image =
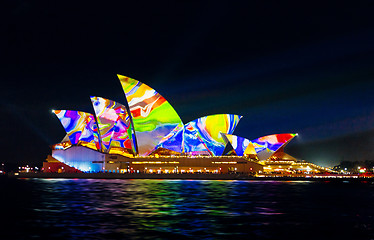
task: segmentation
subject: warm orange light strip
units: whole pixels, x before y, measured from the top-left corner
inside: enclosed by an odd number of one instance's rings
[[[132,162],[132,164],[179,164],[179,162],[174,162],[176,161],[171,162],[167,162],[155,161],[146,161],[142,162]]]
[[[237,162],[211,162],[214,164],[237,164]]]

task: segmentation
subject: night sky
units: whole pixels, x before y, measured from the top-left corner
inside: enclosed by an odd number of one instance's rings
[[[302,1],[133,1],[119,5],[111,4],[85,4],[45,1],[24,1],[10,0],[0,9],[1,27],[0,49],[1,63],[1,103],[0,114],[2,161],[8,163],[27,164],[40,164],[51,151],[49,145],[59,142],[66,134],[56,116],[51,113],[51,109],[67,109],[93,112],[89,96],[100,96],[124,103],[125,97],[116,74],[129,76],[145,83],[155,89],[171,103],[185,123],[202,116],[219,113],[234,113],[244,116],[233,134],[251,139],[274,133],[299,133],[298,137],[289,144],[285,151],[296,157],[325,166],[333,166],[344,160],[374,160],[374,1],[336,1],[320,4]]]

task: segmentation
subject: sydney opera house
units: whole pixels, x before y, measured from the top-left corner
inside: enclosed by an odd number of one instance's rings
[[[128,77],[118,75],[127,100],[122,104],[102,97],[92,96],[91,100],[94,114],[72,110],[52,110],[66,131],[66,135],[61,142],[51,146],[52,154],[43,165],[44,172],[104,172],[127,173],[228,173],[232,172],[249,173],[255,173],[281,171],[291,172],[310,171],[318,171],[318,167],[300,162],[284,152],[284,148],[297,134],[293,133],[277,134],[265,136],[252,140],[233,135],[234,131],[242,116],[231,114],[220,114],[205,116],[184,124],[169,102],[155,90],[143,83]]]

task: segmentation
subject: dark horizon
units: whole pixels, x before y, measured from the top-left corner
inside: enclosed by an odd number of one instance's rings
[[[125,98],[116,74],[126,75],[145,83],[155,89],[169,101],[185,123],[202,116],[219,113],[234,113],[244,116],[235,131],[235,135],[251,139],[274,133],[300,133],[286,148],[287,153],[301,159],[325,166],[337,165],[342,159],[354,161],[374,159],[374,153],[370,148],[374,141],[374,100],[374,48],[373,3],[362,1],[354,4],[348,1],[310,5],[298,2],[269,2],[231,3],[222,1],[208,2],[191,1],[147,3],[128,2],[118,6],[88,5],[73,5],[45,2],[8,1],[2,11],[3,38],[0,39],[2,56],[2,88],[1,117],[3,156],[2,163],[40,164],[50,152],[49,145],[59,142],[66,135],[57,118],[51,113],[51,109],[67,109],[93,112],[89,96],[98,96],[124,103]]]

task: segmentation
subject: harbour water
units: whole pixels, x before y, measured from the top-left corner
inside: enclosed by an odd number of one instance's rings
[[[0,180],[1,200],[1,226],[0,239],[214,239],[374,239],[374,184],[370,182],[354,182],[344,181],[336,182],[322,181],[318,182],[306,181],[262,181],[174,180],[82,179],[15,179],[5,178]]]

